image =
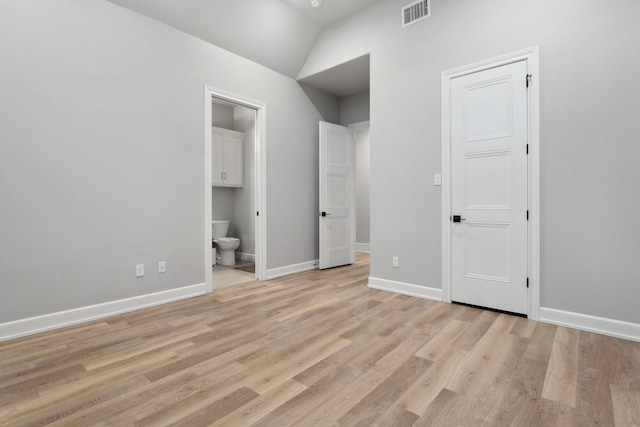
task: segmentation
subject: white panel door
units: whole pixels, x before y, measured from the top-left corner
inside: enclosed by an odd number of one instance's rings
[[[355,261],[355,156],[353,132],[348,128],[320,121],[319,150],[319,207],[320,211],[319,222],[319,268],[324,269],[342,265],[351,264]]]
[[[527,200],[527,154],[528,124],[526,77],[526,62],[522,61],[459,77],[451,80],[451,251],[451,298],[455,301],[520,313],[527,313]]]

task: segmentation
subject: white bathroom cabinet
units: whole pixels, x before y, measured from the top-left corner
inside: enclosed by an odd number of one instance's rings
[[[220,128],[212,127],[212,186],[239,187],[243,187],[243,150],[244,134],[240,132]]]

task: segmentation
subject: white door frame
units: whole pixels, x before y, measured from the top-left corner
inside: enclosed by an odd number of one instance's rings
[[[540,191],[539,152],[539,46],[533,47],[446,71],[441,73],[441,122],[442,204],[442,301],[451,302],[451,157],[451,133],[450,124],[451,100],[451,81],[455,78],[492,68],[525,60],[527,65],[527,74],[531,75],[528,92],[528,207],[529,212],[528,231],[528,276],[529,280],[528,299],[528,318],[535,320],[539,320],[540,294],[540,205],[539,201]]]
[[[212,140],[211,129],[213,125],[212,118],[212,98],[216,98],[256,110],[255,176],[255,210],[260,214],[255,217],[256,228],[255,226],[256,277],[262,280],[266,279],[267,249],[266,181],[266,103],[239,95],[207,85],[204,85],[204,91],[204,168],[204,236],[205,282],[208,293],[213,290],[212,275],[212,230],[211,226],[212,214],[212,191],[211,170]]]

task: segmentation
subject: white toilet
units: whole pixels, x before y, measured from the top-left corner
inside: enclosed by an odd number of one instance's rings
[[[229,220],[212,220],[212,237],[217,250],[215,252],[216,259],[214,262],[214,266],[217,261],[220,265],[231,266],[235,265],[235,250],[239,247],[240,241],[238,238],[230,237],[226,237],[229,226]]]

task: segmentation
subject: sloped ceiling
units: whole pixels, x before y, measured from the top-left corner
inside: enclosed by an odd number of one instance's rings
[[[251,60],[290,77],[296,78],[323,27],[339,20],[379,0],[323,0],[320,8],[313,8],[308,0],[108,0],[111,2],[142,14]],[[315,79],[324,83],[324,90],[331,89],[330,81],[340,75],[339,70],[334,69],[332,75],[327,78],[320,76]],[[363,64],[359,63],[360,67],[351,67],[350,72],[364,72]],[[304,82],[313,86],[314,80]],[[362,81],[365,76],[361,76],[355,80]],[[344,87],[336,92],[344,93]],[[368,83],[368,65],[366,69]]]
[[[300,82],[314,87],[339,98],[361,93],[369,90],[370,82],[370,59],[369,55],[365,55],[321,72],[298,80]]]

